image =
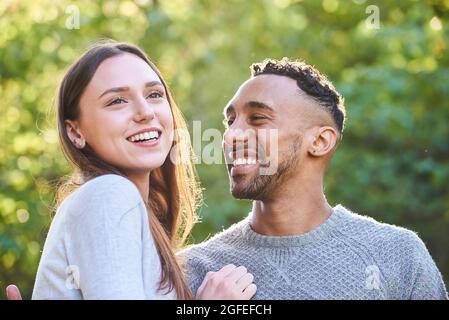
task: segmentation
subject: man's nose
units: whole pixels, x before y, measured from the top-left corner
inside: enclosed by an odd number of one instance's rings
[[[226,130],[224,134],[223,141],[223,148],[228,152],[232,151],[235,152],[238,150],[243,149],[252,148],[250,149],[256,148],[257,141],[257,137],[256,133],[254,129],[248,126],[232,126]]]
[[[225,131],[224,136],[224,144],[228,146],[228,147],[232,147],[234,145],[239,142],[241,143],[247,141],[248,137],[247,130],[241,126],[238,126],[234,124],[234,125],[230,127]]]

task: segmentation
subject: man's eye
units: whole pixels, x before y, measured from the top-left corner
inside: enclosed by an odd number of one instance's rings
[[[227,127],[231,126],[234,121],[235,120],[231,118],[229,119],[224,119],[223,122],[224,126]]]
[[[147,99],[153,99],[162,98],[163,96],[164,95],[160,92],[156,91],[155,92],[151,92],[147,97]]]
[[[267,119],[266,117],[262,116],[255,116],[251,117],[251,120],[254,121],[263,120]]]
[[[109,106],[117,104],[126,103],[126,100],[122,99],[124,98],[119,97],[110,102],[107,106]]]

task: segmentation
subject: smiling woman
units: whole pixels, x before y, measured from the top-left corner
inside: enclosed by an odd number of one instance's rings
[[[190,142],[176,134],[176,130],[186,130],[186,125],[160,73],[141,50],[130,44],[102,44],[89,49],[69,70],[61,83],[58,99],[58,127],[61,146],[67,159],[74,167],[74,175],[59,188],[57,213],[49,231],[39,266],[32,299],[191,299],[192,295],[183,273],[182,264],[176,259],[175,251],[182,246],[196,219],[195,210],[200,193],[192,162],[176,160],[186,159],[191,152]],[[198,298],[248,299],[256,293],[253,278],[245,269],[229,265],[204,281],[203,290],[196,294]],[[226,282],[227,290],[215,290]]]

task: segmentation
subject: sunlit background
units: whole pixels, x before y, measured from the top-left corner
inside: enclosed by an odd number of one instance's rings
[[[5,298],[4,289],[10,282],[19,285],[25,298],[30,298],[40,255],[53,212],[54,184],[70,171],[59,149],[54,114],[55,93],[64,71],[88,46],[103,37],[140,45],[159,67],[170,85],[176,100],[191,127],[194,120],[200,120],[203,128],[222,128],[222,109],[238,87],[249,75],[249,65],[268,57],[278,58],[287,57],[304,59],[328,75],[345,97],[348,119],[344,138],[326,177],[326,194],[331,204],[341,203],[351,209],[385,222],[401,225],[417,231],[428,247],[447,283],[449,279],[449,59],[449,0],[415,1],[343,0],[303,1],[281,0],[239,1],[208,0],[120,1],[87,1],[1,0],[0,6],[0,298]],[[201,165],[197,167],[205,192],[205,202],[199,213],[203,222],[195,227],[191,241],[199,242],[244,217],[250,209],[249,201],[236,201],[229,195],[227,174],[224,165]]]

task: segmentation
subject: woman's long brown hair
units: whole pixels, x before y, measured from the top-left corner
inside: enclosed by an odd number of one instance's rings
[[[83,54],[70,68],[64,77],[59,89],[57,108],[57,122],[60,141],[64,155],[74,169],[73,175],[69,176],[60,186],[57,193],[57,206],[61,203],[67,195],[88,181],[98,176],[111,173],[126,176],[118,169],[105,162],[87,145],[81,150],[75,147],[69,138],[66,129],[65,120],[77,120],[80,114],[79,104],[81,96],[101,63],[107,59],[125,53],[131,53],[145,61],[159,77],[165,88],[172,113],[174,122],[174,146],[163,165],[159,168],[151,171],[150,176],[150,191],[147,203],[151,208],[148,212],[151,231],[160,257],[162,269],[159,290],[171,291],[175,290],[178,299],[192,299],[192,294],[183,273],[182,263],[176,258],[175,252],[183,245],[193,226],[196,221],[196,210],[201,197],[201,192],[192,161],[192,149],[188,135],[180,135],[179,132],[187,132],[187,127],[180,111],[174,101],[167,85],[156,66],[151,62],[144,52],[134,45],[123,43],[103,43],[96,45]]]

